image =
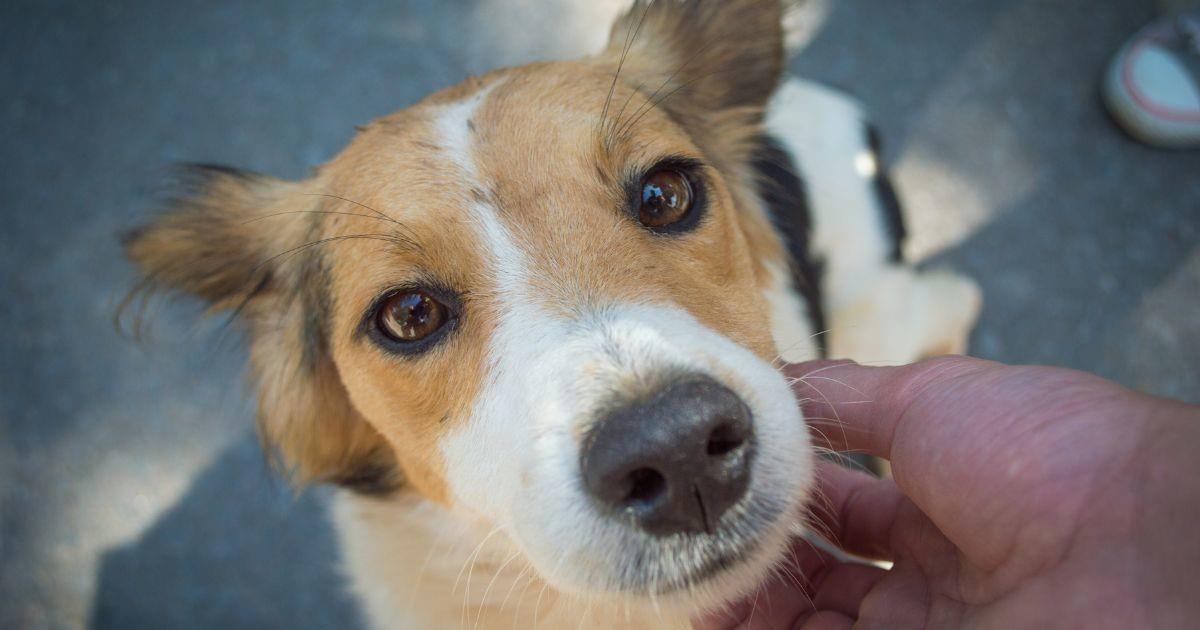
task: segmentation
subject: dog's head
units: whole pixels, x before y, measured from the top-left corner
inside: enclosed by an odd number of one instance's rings
[[[766,298],[785,255],[757,196],[750,165],[763,109],[778,80],[783,59],[779,4],[762,0],[662,1],[637,4],[613,26],[609,49],[592,58],[507,69],[469,80],[366,126],[345,150],[304,181],[291,182],[214,168],[170,211],[131,236],[126,248],[151,285],[182,289],[237,312],[250,331],[263,437],[298,479],[334,482],[368,493],[415,492],[486,521],[510,536],[545,580],[566,592],[664,597],[683,589],[720,600],[754,584],[781,549],[806,496],[812,468],[805,428],[787,383],[772,364],[776,354]]]

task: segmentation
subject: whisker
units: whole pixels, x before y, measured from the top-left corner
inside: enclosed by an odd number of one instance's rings
[[[619,122],[627,106],[632,100],[634,96],[640,94],[642,89],[645,85],[645,82],[641,82],[632,90],[630,92],[610,124],[610,129],[615,127]]]
[[[841,385],[861,395],[866,396],[866,394],[860,390],[840,380],[829,377],[814,376],[810,375],[805,375],[799,379],[807,383],[809,379],[823,380],[833,382]],[[870,401],[862,401],[866,403]]]
[[[540,589],[539,594],[535,602],[534,619],[534,626],[535,630],[538,626],[541,607],[542,598],[549,586],[549,582],[544,580],[542,589]],[[555,568],[552,574],[557,573],[562,564],[567,557],[561,555],[555,566]]]
[[[805,421],[810,424],[821,425],[836,425],[845,426],[845,423],[836,418],[832,418],[819,416],[806,416]]]
[[[387,242],[402,246],[408,246],[407,241],[398,238],[392,235],[382,234],[360,234],[356,235],[344,235],[324,238],[291,248],[285,251],[270,257],[258,264],[251,272],[256,273],[263,267],[280,258],[297,253],[308,248],[329,243],[355,239],[376,240]]]
[[[810,376],[824,372],[828,370],[843,367],[846,363],[836,363],[838,364],[829,365],[823,366],[825,367],[816,368],[797,378],[806,378]]]
[[[836,517],[835,510],[832,500],[829,496],[818,487],[815,487],[812,498],[812,505],[808,511],[810,515],[816,515],[818,508],[831,520]]]
[[[463,564],[457,575],[451,592],[456,592],[459,583],[468,566],[480,552],[484,546],[492,536],[500,531],[500,526],[492,527],[490,532],[479,542]]]
[[[516,606],[516,613],[514,616],[513,630],[517,630],[524,599],[528,593],[529,587],[534,583],[535,579],[532,575],[528,577],[519,597]],[[536,608],[535,610],[535,617],[536,615]]]
[[[588,603],[588,604],[582,613],[580,617],[579,622],[577,626],[577,630],[582,630],[584,623],[594,604],[594,599]]]
[[[635,128],[637,123],[648,113],[679,92],[704,79],[720,74],[736,70],[739,68],[728,68],[714,71],[694,77],[676,87],[656,100],[651,102],[651,106],[639,108],[639,114],[635,117],[632,115],[630,121],[623,125],[617,130],[616,135],[622,136],[630,132]]]
[[[534,629],[538,628],[539,622],[542,598],[544,595],[548,587],[548,583],[544,583],[535,601],[534,616]]]
[[[821,521],[809,519],[806,519],[804,526],[808,532],[815,533],[836,546],[840,546],[838,540],[831,526]]]
[[[793,362],[784,360],[782,355],[789,352],[805,341],[811,341],[821,336],[831,333],[835,328],[828,328],[815,332],[809,335],[803,340],[799,340],[782,349],[771,362],[772,366],[777,370],[782,370],[785,365]],[[818,359],[818,355],[811,358]]]
[[[753,619],[755,614],[757,610],[758,600],[762,589],[757,589],[751,604],[751,610],[749,615],[744,625],[746,628],[753,627]]]
[[[509,558],[496,569],[493,575],[481,597],[479,608],[473,628],[478,629],[480,624],[488,596],[496,581],[510,563],[520,555],[520,551],[518,550],[512,553]],[[468,578],[468,587],[470,580],[470,575]]]
[[[641,108],[647,104],[651,103],[668,84],[686,67],[701,54],[713,44],[713,40],[706,43],[673,71],[646,100],[643,106],[639,106],[639,109],[634,112],[633,116],[637,116],[641,112]],[[621,109],[614,119],[614,124],[619,124],[620,120],[625,108],[632,99],[634,93],[640,93],[641,84],[639,88],[627,98]]]
[[[515,590],[516,587],[529,572],[532,568],[532,564],[526,562],[524,566],[514,579],[512,584],[503,599],[499,608],[499,612],[503,612],[507,602]],[[520,603],[518,600],[516,613],[519,614],[520,608]],[[531,578],[526,580],[527,585]]]
[[[651,7],[652,3],[647,2],[637,23],[635,28],[631,25],[626,32],[627,37],[624,43],[621,55],[611,83],[601,115],[600,128],[602,135],[604,134],[604,124],[619,77],[627,57],[639,33]],[[629,33],[632,28],[632,34]]]
[[[403,226],[402,224],[386,214],[372,207],[357,201],[339,195],[328,193],[304,193],[304,195],[325,197],[347,202],[362,208],[371,212],[383,219],[397,224]]]
[[[434,554],[438,551],[444,537],[450,528],[442,528],[426,556],[417,574],[417,578],[410,590],[409,599],[410,608],[415,602],[416,595],[419,588],[424,579],[427,568]]]
[[[818,428],[810,423],[809,426],[809,430],[815,433],[828,445],[828,450],[832,450],[834,446],[832,440],[823,432]],[[814,445],[814,448],[823,448],[818,446]]]
[[[838,423],[842,423],[842,422],[835,406],[823,392],[813,384],[808,382],[805,377],[800,377],[798,380],[803,382],[820,396],[826,405],[830,407]],[[841,432],[843,437],[844,443],[849,443],[848,436],[843,427]]]
[[[357,213],[337,211],[315,210],[293,210],[291,211],[283,211],[259,216],[243,221],[243,225],[260,221],[265,219],[294,214],[340,215],[367,218],[385,221],[399,225],[399,222],[385,217],[380,217],[370,214]]]
[[[474,569],[479,557],[480,553],[492,535],[500,531],[500,527],[496,526],[489,533],[477,546],[464,564],[459,573],[452,588],[451,593],[456,591],[459,580],[462,576],[463,570],[469,565],[470,569],[467,573],[467,580],[464,588],[463,603],[461,607],[459,628],[464,628],[467,620],[469,618],[471,581]],[[480,607],[480,614],[482,614],[482,607]]]
[[[788,552],[796,569],[794,573],[786,566],[783,567],[783,571],[790,584],[794,585],[799,593],[805,597],[813,611],[817,610],[815,603],[809,591],[814,590],[813,585],[809,579],[803,574],[800,561],[793,548],[789,548]]]

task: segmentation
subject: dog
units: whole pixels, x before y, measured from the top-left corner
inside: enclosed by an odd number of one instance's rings
[[[181,291],[198,296],[245,324],[258,397],[258,428],[269,454],[295,482],[335,484],[334,518],[345,570],[374,627],[684,627],[697,610],[717,608],[745,595],[770,574],[792,537],[802,534],[814,482],[814,446],[780,363],[829,356],[900,362],[963,349],[981,302],[973,282],[948,273],[920,272],[903,261],[901,214],[861,107],[840,92],[785,76],[781,3],[768,0],[639,0],[613,25],[608,47],[594,57],[498,70],[467,80],[363,127],[345,149],[302,182],[221,167],[195,166],[187,190],[124,242],[127,254],[143,276],[138,292]]]

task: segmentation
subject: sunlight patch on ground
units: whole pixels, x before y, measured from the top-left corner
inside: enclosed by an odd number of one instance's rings
[[[971,181],[967,173],[958,170],[951,164],[915,148],[904,154],[893,170],[893,176],[906,213],[905,218],[908,237],[905,243],[905,255],[908,260],[918,262],[931,258],[940,252],[962,243],[992,220],[1005,203],[982,192],[979,184]]]
[[[50,543],[47,571],[59,576],[59,587],[51,599],[58,619],[70,619],[84,626],[91,612],[100,566],[106,552],[135,542],[186,494],[193,481],[237,436],[220,425],[228,424],[212,416],[216,404],[181,400],[167,400],[168,406],[159,413],[170,422],[130,426],[129,409],[121,404],[85,413],[77,429],[43,455],[48,464],[42,468],[56,478],[51,483],[64,490],[63,509],[52,522],[44,522],[38,535]],[[121,457],[90,458],[87,453],[121,453]]]
[[[1004,78],[990,76],[988,70],[1004,59],[1012,43],[1002,36],[1011,30],[994,25],[987,36],[970,48],[929,94],[924,95],[922,106],[906,133],[905,151],[896,161],[894,171],[900,195],[905,202],[910,237],[905,252],[911,261],[921,261],[963,242],[1009,208],[1017,204],[1045,184],[1033,153],[1022,145],[1017,132],[1024,104],[1011,98],[999,107],[988,93],[992,86],[980,87],[990,81],[1002,82]],[[1001,15],[996,20],[1017,19],[1014,15]]]

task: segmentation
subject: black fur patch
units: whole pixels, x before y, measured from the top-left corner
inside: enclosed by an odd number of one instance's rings
[[[881,218],[891,244],[889,255],[890,262],[899,263],[903,261],[903,244],[907,236],[900,202],[883,161],[880,136],[877,129],[872,124],[864,124],[866,140],[875,159],[876,165],[876,173],[873,180],[873,188],[883,216]]]
[[[403,481],[400,475],[398,467],[394,461],[386,462],[368,461],[353,469],[342,473],[328,481],[333,484],[363,496],[382,497],[390,495],[398,491],[403,485]]]
[[[331,306],[328,288],[329,280],[323,257],[319,251],[311,248],[301,258],[298,276],[298,296],[302,310],[301,346],[302,350],[301,365],[310,370],[314,370],[317,363],[325,359],[327,352],[327,323],[330,318]]]
[[[773,137],[762,135],[752,164],[759,181],[759,192],[784,240],[792,259],[795,286],[807,304],[809,317],[816,333],[815,340],[822,357],[826,355],[825,321],[821,293],[821,282],[823,261],[816,257],[811,248],[812,218],[806,187],[796,169],[790,156]]]
[[[231,176],[246,179],[250,179],[258,175],[253,172],[222,164],[198,162],[191,162],[182,165],[182,169],[190,172],[195,176],[201,178],[202,181],[208,180],[216,176],[221,175]]]

